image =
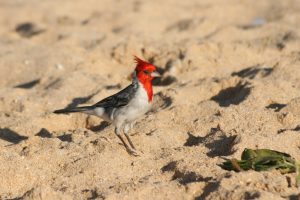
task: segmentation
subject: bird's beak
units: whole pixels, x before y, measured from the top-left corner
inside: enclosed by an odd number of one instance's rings
[[[154,71],[151,73],[152,78],[153,77],[160,77],[161,76],[158,72]]]

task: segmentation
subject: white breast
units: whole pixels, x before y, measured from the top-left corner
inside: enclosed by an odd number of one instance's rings
[[[139,82],[139,87],[137,91],[135,96],[133,98],[129,103],[128,105],[115,111],[113,114],[113,120],[116,124],[121,123],[125,123],[123,122],[129,123],[134,121],[145,114],[150,108],[151,106],[151,102],[148,102],[148,97],[147,93],[142,85]]]

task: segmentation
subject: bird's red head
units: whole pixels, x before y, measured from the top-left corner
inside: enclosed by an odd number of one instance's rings
[[[151,82],[153,78],[159,76],[159,74],[157,74],[155,66],[147,62],[142,60],[136,56],[135,55],[136,66],[135,70],[136,74],[136,76],[139,81],[144,87],[148,95],[148,99],[150,103],[152,100],[153,93],[152,88],[152,84]]]
[[[142,60],[136,56],[134,57],[136,58],[134,58],[136,62],[136,67],[135,69],[137,77],[138,75],[142,76],[143,74],[145,79],[149,79],[152,80],[153,78],[153,76],[151,76],[151,73],[155,71],[156,69],[153,65],[147,62]]]

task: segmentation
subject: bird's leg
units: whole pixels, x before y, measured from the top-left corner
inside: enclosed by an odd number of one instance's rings
[[[125,147],[127,152],[132,155],[137,156],[139,155],[129,147],[126,143],[121,135],[120,128],[116,127],[115,129],[115,133],[121,141],[124,146]]]
[[[124,134],[126,137],[130,145],[133,149],[136,149],[131,140],[128,134],[129,130],[131,126],[131,124],[126,124],[124,127]]]
[[[126,150],[130,148],[129,147],[126,143],[121,135],[121,133],[120,128],[116,127],[115,129],[115,133],[121,141],[124,146],[125,146]]]
[[[134,121],[130,123],[130,128],[131,130],[136,123],[136,121]]]

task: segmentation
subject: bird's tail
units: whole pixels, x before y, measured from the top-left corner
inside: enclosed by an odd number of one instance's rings
[[[55,110],[54,113],[57,114],[63,114],[75,112],[88,112],[94,109],[94,107],[92,106],[84,106],[82,107],[70,108]]]

